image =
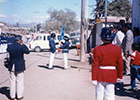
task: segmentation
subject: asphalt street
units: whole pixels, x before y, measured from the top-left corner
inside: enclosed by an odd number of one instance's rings
[[[80,62],[80,57],[76,55],[76,49],[71,49],[68,55],[68,61],[69,69],[65,70],[61,69],[63,68],[63,57],[62,53],[60,53],[56,54],[55,59],[53,64],[54,68],[53,70],[49,70],[47,66],[49,62],[49,52],[45,51],[37,53],[32,51],[29,55],[25,55],[26,65],[26,70],[24,74],[25,75],[25,79],[24,86],[25,86],[24,99],[22,100],[95,100],[95,87],[92,83],[91,78],[91,66],[89,63],[89,55],[87,54],[85,55],[86,61],[84,62]],[[137,100],[140,96],[140,82],[137,80],[136,84],[139,91],[135,92],[130,91],[130,76],[124,76],[121,82],[116,83],[115,90],[115,99],[118,100]],[[9,80],[9,73],[7,69],[3,66],[3,61],[6,54],[0,54],[0,100],[9,100],[10,96],[9,95],[9,85],[10,87]]]

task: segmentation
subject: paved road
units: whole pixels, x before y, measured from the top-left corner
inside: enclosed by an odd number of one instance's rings
[[[64,70],[62,69],[63,65],[63,57],[61,53],[58,53],[55,58],[54,63],[54,69],[49,71],[47,66],[45,65],[49,63],[49,52],[47,51],[39,52],[41,53],[32,52],[28,55],[25,55],[26,65],[27,69],[25,72],[25,88],[24,99],[22,100],[95,100],[95,86],[92,85],[91,78],[91,66],[88,61],[88,55],[86,55],[87,60],[83,63],[80,62],[80,57],[76,55],[76,50],[72,49],[69,54],[68,57],[69,68],[68,70]],[[116,90],[116,97],[115,95],[116,100],[137,100],[140,96],[140,90],[139,91],[137,92],[133,92],[129,91],[130,87],[130,80],[129,76],[124,76],[123,79],[123,83],[118,83],[117,82],[115,92]],[[0,54],[0,100],[9,100],[9,73],[5,67],[4,69],[3,62],[3,58],[7,55],[5,54]],[[140,84],[137,80],[137,87],[140,89]]]

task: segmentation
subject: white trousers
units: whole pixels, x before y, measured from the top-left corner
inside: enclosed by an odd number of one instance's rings
[[[0,53],[2,53],[2,44],[0,44]]]
[[[1,44],[1,46],[0,50],[1,48],[0,52],[3,53],[7,52],[6,48],[7,50],[7,44]]]
[[[49,68],[52,68],[52,66],[54,59],[55,53],[50,52],[50,56],[49,63]]]
[[[23,97],[24,87],[24,72],[16,72],[15,74],[14,69],[14,64],[12,70],[10,73],[10,96],[11,98],[15,98],[16,93],[17,91],[17,97],[19,98]]]
[[[103,99],[108,100],[115,100],[114,91],[114,83],[98,82],[97,81],[96,90],[96,100],[105,100]]]
[[[126,64],[125,68],[126,74],[130,74],[130,57],[126,58],[124,56],[125,66]]]
[[[68,64],[67,57],[68,53],[63,53],[63,55],[64,67],[65,68],[67,69],[68,68]]]
[[[14,73],[16,72],[10,72],[10,94],[11,98],[15,98],[16,91],[17,89],[17,97],[19,98],[23,97],[24,87],[24,72]]]

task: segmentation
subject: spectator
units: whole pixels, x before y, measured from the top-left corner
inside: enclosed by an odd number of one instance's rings
[[[140,82],[140,76],[138,70],[140,68],[139,64],[140,66],[140,54],[137,50],[138,48],[138,44],[134,43],[133,42],[132,47],[133,52],[130,57],[131,61],[130,59],[131,71],[131,89],[134,91],[138,91],[138,89],[136,87],[136,77]]]
[[[32,41],[34,38],[34,34],[32,34],[31,39]]]
[[[26,37],[25,35],[26,39],[26,43],[29,43],[30,35],[29,33],[26,33]]]
[[[122,27],[121,26],[117,26],[116,32],[117,32],[114,39],[113,38],[112,44],[113,44],[117,45],[121,47],[122,42],[124,37],[125,37],[124,33],[122,31]]]
[[[7,51],[9,52],[10,58],[10,65],[7,67],[9,67],[8,69],[10,72],[10,94],[11,100],[14,100],[15,98],[16,92],[16,88],[17,90],[17,96],[18,100],[19,100],[23,99],[24,85],[24,72],[26,68],[25,67],[24,55],[22,54],[26,53],[24,54],[29,54],[30,52],[28,48],[26,47],[22,41],[22,36],[18,35],[14,38],[14,43],[10,45],[8,45]]]
[[[140,38],[139,29],[136,27],[135,26],[133,31],[134,35],[134,43],[138,43],[136,44],[140,43]]]
[[[133,37],[134,39],[133,34],[134,33],[130,30],[130,26],[129,25],[125,25],[125,28],[126,34],[124,38],[122,43],[122,47],[124,55],[125,69],[124,75],[130,75],[130,56],[128,56],[132,53],[132,49],[131,46],[133,42]]]
[[[80,56],[80,51],[81,53],[80,49],[81,47],[80,42],[77,42],[76,45],[77,55]]]

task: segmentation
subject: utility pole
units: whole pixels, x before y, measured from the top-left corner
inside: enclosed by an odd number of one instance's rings
[[[75,9],[76,15],[77,17],[77,5],[79,4],[74,4],[76,7],[76,11]]]
[[[84,45],[85,41],[84,40],[84,34],[85,30],[84,32],[85,20],[85,0],[82,0],[81,8],[82,6],[81,11],[81,45],[80,43],[81,47],[81,51],[79,52],[81,52],[80,57],[80,62],[85,62],[85,56]]]
[[[107,0],[105,0],[105,28],[107,24]]]
[[[85,52],[89,51],[87,49],[87,39],[89,38],[88,29],[88,23],[89,25],[88,20],[88,14],[89,16],[88,11],[88,4],[89,0],[87,0],[86,5],[86,34],[85,47]]]

